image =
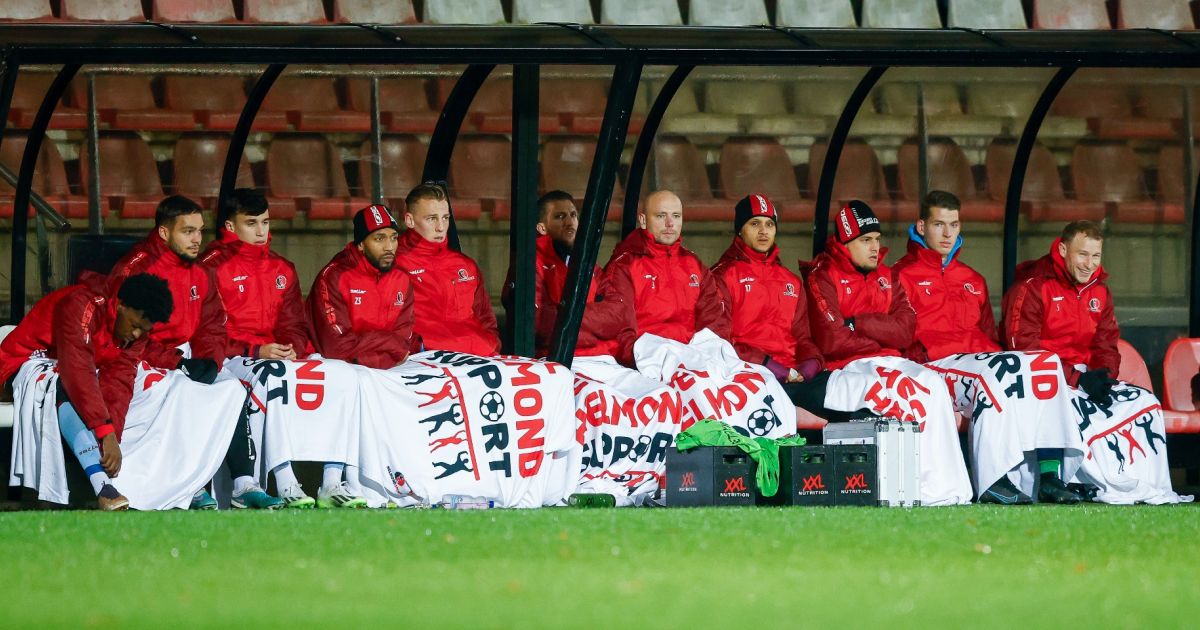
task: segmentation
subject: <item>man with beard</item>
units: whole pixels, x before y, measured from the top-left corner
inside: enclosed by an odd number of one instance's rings
[[[556,321],[566,279],[570,255],[574,244],[579,221],[575,201],[570,194],[560,190],[555,190],[547,193],[538,200],[539,220],[536,226],[537,232],[535,270],[535,319],[534,324],[536,357],[548,356],[550,340]],[[507,310],[510,323],[514,318],[513,294],[515,271],[510,268],[502,296],[502,302]],[[589,307],[585,311],[585,318],[596,310],[593,305],[598,287],[602,279],[600,268],[595,266],[589,288],[588,299]]]
[[[410,277],[416,302],[413,323],[416,344],[414,350],[445,350],[487,356],[498,354],[500,347],[497,322],[478,265],[466,255],[447,247],[450,213],[446,191],[437,184],[425,183],[417,186],[406,197],[405,230],[395,251],[395,265]]]
[[[914,341],[904,355],[946,376],[958,412],[971,419],[970,430],[976,497],[982,503],[1018,504],[1031,503],[1035,469],[1040,475],[1037,499],[1042,502],[1075,503],[1082,499],[1063,483],[1064,458],[1068,447],[1071,455],[1067,469],[1069,479],[1083,453],[1059,359],[1049,352],[1032,353],[1001,352],[985,278],[959,259],[963,246],[959,199],[949,192],[934,190],[923,201],[917,222],[909,228],[908,252],[893,268],[917,315]]]
[[[163,199],[156,208],[155,229],[115,265],[108,281],[109,294],[116,294],[125,279],[140,273],[149,273],[166,279],[172,294],[174,307],[169,321],[150,332],[148,347],[142,358],[153,367],[179,369],[196,382],[212,385],[225,358],[225,333],[226,315],[211,271],[197,263],[203,236],[203,217],[201,207],[188,197],[174,195]],[[233,506],[238,507],[277,509],[283,505],[280,500],[265,493],[252,476],[255,456],[245,410],[240,416],[226,459],[234,479]],[[196,492],[192,505],[193,509],[216,509],[216,503],[205,489]]]
[[[307,309],[315,350],[326,358],[337,359],[375,369],[388,369],[405,362],[412,344],[414,297],[409,276],[395,267],[399,232],[397,223],[387,207],[376,204],[358,211],[353,218],[354,238],[318,275],[308,296]],[[362,508],[368,504],[343,478],[344,464],[326,463],[317,502],[318,507]]]

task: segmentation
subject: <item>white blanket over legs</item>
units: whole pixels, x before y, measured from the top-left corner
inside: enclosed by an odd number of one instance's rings
[[[332,359],[287,361],[240,358],[226,361],[221,378],[234,378],[250,388],[252,408],[250,423],[259,456],[261,483],[266,487],[266,474],[281,464],[292,461],[337,462],[358,467],[362,444],[359,379],[365,368]]]
[[[1063,449],[1062,479],[1070,480],[1078,468],[1086,448],[1079,433],[1070,393],[1058,357],[1050,351],[1004,352],[953,355],[925,365],[943,376],[951,392],[956,411],[970,419],[970,440],[976,497],[1005,475],[1027,496],[1033,496],[1036,478],[1039,473],[1036,456],[1036,448]]]
[[[385,484],[363,484],[364,495],[372,506],[391,501],[403,506],[421,502],[440,503],[446,495],[462,495],[495,501],[497,506],[526,508],[562,504],[577,485],[582,451],[576,439],[572,372],[560,364],[510,357],[495,359],[444,351],[431,351],[412,356],[405,364],[387,371],[364,369],[359,379],[364,431],[378,436],[375,449],[363,451],[361,462],[364,478],[391,480]]]
[[[193,382],[180,372],[154,369],[143,363],[139,367],[121,441],[122,468],[113,484],[129,499],[131,508],[139,510],[186,508],[195,492],[208,483],[222,463],[246,397],[246,390],[235,381],[206,385]],[[35,360],[23,366],[13,387],[22,395],[15,420],[12,482],[38,490],[39,498],[64,503],[68,497],[65,468],[53,390],[57,375],[47,370],[55,362]]]
[[[1089,450],[1083,464],[1076,474],[1078,480],[1098,487],[1097,501],[1115,504],[1149,503],[1154,504],[1189,502],[1194,498],[1189,495],[1179,495],[1172,490],[1166,447],[1166,433],[1159,400],[1149,391],[1121,381],[1113,390],[1113,404],[1106,408],[1100,407],[1087,398],[1082,390],[1071,389],[1073,405],[1078,414],[1079,429]]]
[[[874,357],[855,361],[831,373],[824,403],[826,408],[838,411],[851,412],[866,408],[878,415],[920,423],[921,500],[923,506],[936,506],[965,504],[970,502],[972,492],[959,441],[953,404],[945,383],[939,374],[919,364],[897,357]]]
[[[673,444],[681,423],[681,403],[679,393],[659,381],[647,378],[640,373],[622,366],[609,356],[575,358],[572,365],[575,376],[575,412],[577,423],[577,440],[582,447],[582,463],[578,491],[613,494],[619,506],[642,505],[655,499],[664,480],[666,452]]]
[[[697,421],[710,418],[722,421],[746,436],[776,438],[794,434],[796,425],[795,407],[771,372],[764,366],[751,364],[741,360],[731,345],[706,328],[695,334],[688,345],[650,334],[644,334],[635,342],[634,353],[638,370],[647,377],[668,384],[680,394],[682,403],[682,430]]]

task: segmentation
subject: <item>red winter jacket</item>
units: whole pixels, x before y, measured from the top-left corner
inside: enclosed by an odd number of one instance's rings
[[[649,333],[684,343],[689,342],[697,329],[696,312],[708,271],[696,255],[682,246],[681,240],[670,246],[658,244],[645,229],[637,229],[617,246],[604,271],[604,282],[600,291],[605,316],[596,318],[580,335],[578,356],[610,354],[626,365],[633,365],[633,344],[642,333]]]
[[[168,323],[155,325],[149,336],[150,342],[143,357],[153,367],[176,369],[182,356],[176,347],[190,342],[192,357],[213,359],[220,366],[225,358],[226,343],[225,332],[226,314],[210,270],[198,264],[184,261],[168,247],[156,232],[152,231],[144,241],[134,246],[114,267],[108,279],[107,294],[116,296],[120,286],[127,277],[141,273],[149,273],[166,279],[173,298],[173,311]]]
[[[1005,347],[1012,350],[1044,349],[1059,354],[1072,386],[1076,383],[1083,365],[1087,370],[1106,368],[1113,379],[1118,377],[1120,357],[1117,345],[1120,335],[1114,312],[1112,295],[1104,282],[1108,275],[1102,267],[1097,269],[1089,283],[1080,286],[1069,276],[1063,259],[1058,250],[1059,238],[1051,245],[1050,253],[1036,260],[1023,262],[1016,270],[1016,281],[1003,297],[1002,314]]]
[[[831,237],[824,252],[807,265],[802,265],[811,307],[809,315],[814,338],[830,369],[840,368],[857,359],[881,356],[897,356],[913,342],[916,315],[906,296],[903,287],[896,282],[892,270],[883,263],[888,249],[880,249],[878,268],[865,274],[857,270],[851,262],[848,249]],[[845,325],[847,318],[854,318],[854,330]]]
[[[548,355],[550,339],[555,326],[568,270],[568,264],[554,247],[553,239],[548,235],[539,235],[536,241],[535,282],[535,320],[534,324],[536,356],[543,357]],[[501,301],[512,316],[514,306],[514,270],[510,268],[503,290]],[[587,297],[588,306],[585,310],[585,318],[592,307],[602,276],[600,268],[595,266]]]
[[[408,273],[413,285],[416,303],[414,329],[425,349],[438,349],[488,356],[499,353],[499,341],[497,321],[479,269],[475,262],[464,254],[448,249],[446,241],[436,243],[427,241],[414,230],[408,230],[401,235],[395,263],[397,267]]]
[[[995,322],[984,277],[957,258],[961,241],[951,253],[949,263],[944,266],[940,253],[926,247],[920,236],[911,229],[908,253],[893,266],[893,274],[897,277],[917,315],[915,341],[905,353],[906,358],[922,363],[961,353],[994,352],[1000,350]]]
[[[81,283],[63,288],[44,297],[0,345],[0,380],[7,381],[31,355],[57,359],[61,384],[73,406],[89,429],[100,439],[113,432],[120,438],[131,398],[138,361],[149,342],[145,335],[122,349],[114,337],[117,300],[104,298],[105,281],[102,276],[85,272],[80,279]]]
[[[713,269],[701,294],[718,298],[703,300],[699,306],[697,327],[709,329],[733,345],[741,359],[756,364],[764,364],[768,357],[789,368],[794,368],[805,360],[814,358],[820,361],[820,353],[811,337],[806,296],[801,280],[779,262],[777,246],[765,254],[754,251],[737,236]]]
[[[259,347],[269,343],[291,344],[298,356],[304,356],[307,343],[307,335],[303,304],[295,267],[290,261],[272,251],[269,244],[255,245],[243,242],[230,232],[222,229],[219,240],[211,242],[199,262],[212,271],[227,317],[226,357],[258,357]]]
[[[387,369],[405,362],[413,342],[414,294],[408,275],[394,268],[383,274],[371,264],[354,243],[350,243],[327,264],[318,275],[309,293],[306,310],[314,349],[326,358],[338,359],[372,368]]]

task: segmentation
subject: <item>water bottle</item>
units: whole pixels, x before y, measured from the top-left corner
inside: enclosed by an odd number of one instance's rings
[[[460,510],[485,509],[490,509],[495,507],[495,501],[479,497],[474,497],[462,495],[444,495],[442,501],[436,506],[443,509]]]
[[[568,506],[582,508],[608,508],[615,507],[616,503],[615,497],[611,494],[605,493],[574,493],[569,496],[567,503]]]

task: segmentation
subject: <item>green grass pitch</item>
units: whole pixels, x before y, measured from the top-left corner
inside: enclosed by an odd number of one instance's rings
[[[163,513],[29,512],[0,514],[1,627],[333,626],[554,628],[727,627],[1054,627],[1194,627],[1200,607],[1200,508],[1195,506],[1121,507],[972,507],[907,510],[862,508],[543,510],[227,513]]]

